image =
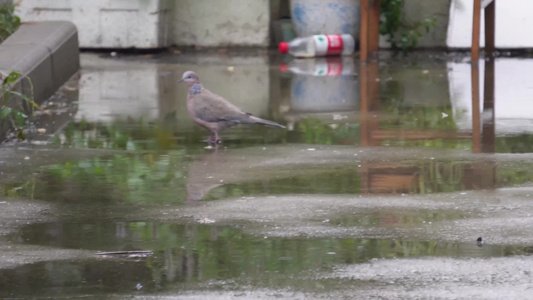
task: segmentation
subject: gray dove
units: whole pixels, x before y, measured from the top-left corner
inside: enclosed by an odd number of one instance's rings
[[[267,126],[285,128],[284,126],[272,121],[267,120],[256,117],[249,113],[246,113],[222,97],[213,93],[207,89],[203,87],[196,73],[192,71],[186,71],[178,83],[184,82],[188,85],[187,105],[188,111],[194,122],[207,129],[211,134],[207,141],[209,144],[214,143],[218,144],[222,142],[221,138],[219,137],[218,132],[235,125],[244,124],[257,124]]]

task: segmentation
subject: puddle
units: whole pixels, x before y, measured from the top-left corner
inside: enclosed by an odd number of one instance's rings
[[[36,167],[31,166],[32,177],[29,181],[6,183],[2,188],[5,194],[11,197],[70,203],[130,203],[154,205],[182,204],[199,200],[207,201],[234,197],[301,194],[353,194],[425,194],[490,189],[533,182],[533,174],[530,161],[515,162],[505,157],[478,160],[472,157],[453,160],[431,151],[423,151],[415,154],[409,150],[398,149],[378,154],[375,150],[364,153],[354,148],[332,146],[310,150],[306,145],[286,146],[271,145],[267,147],[252,147],[224,149],[217,152],[200,148],[185,149],[156,152],[131,151],[99,156],[95,158]],[[31,163],[36,163],[40,158],[34,158]]]
[[[197,127],[186,113],[186,86],[176,84],[185,70],[192,69],[199,74],[204,85],[252,114],[286,124],[290,130],[279,130],[257,126],[233,128],[222,133],[227,147],[263,144],[296,143],[321,144],[345,144],[367,146],[413,146],[468,150],[478,152],[519,153],[531,152],[533,148],[533,123],[521,107],[527,107],[532,92],[525,81],[510,81],[503,75],[487,82],[496,92],[496,101],[484,102],[484,63],[477,72],[481,79],[477,97],[473,102],[470,64],[461,62],[446,62],[444,57],[426,56],[389,60],[379,64],[369,64],[361,69],[356,62],[348,58],[339,59],[333,58],[291,62],[288,68],[279,69],[269,66],[268,59],[274,67],[280,57],[226,57],[222,64],[216,55],[195,55],[168,56],[112,58],[83,53],[81,79],[68,84],[69,88],[61,92],[45,106],[62,125],[45,121],[50,117],[43,116],[42,126],[53,126],[46,129],[46,134],[30,134],[30,138],[78,148],[106,148],[136,150],[146,149],[165,150],[197,144],[207,136],[207,132]],[[495,69],[504,72],[518,68],[526,72],[529,60],[514,58],[500,58],[495,61]],[[313,70],[340,66],[343,71],[336,76],[317,74]],[[512,86],[512,96],[507,97],[500,86]],[[368,84],[368,92],[361,94],[361,84]],[[491,114],[494,110],[502,113]]]
[[[352,227],[352,226],[375,227],[380,227],[407,228],[427,224],[429,225],[435,222],[444,221],[457,220],[465,218],[467,214],[461,211],[441,211],[437,210],[425,211],[408,210],[404,211],[397,209],[392,213],[384,211],[363,211],[353,212],[349,214],[339,214],[334,217],[336,218],[328,219],[328,224],[334,226]]]
[[[44,107],[28,136],[31,142],[0,148],[0,207],[22,199],[44,204],[34,218],[0,223],[0,232],[7,245],[31,245],[44,247],[43,253],[62,250],[105,251],[150,250],[154,255],[129,259],[89,257],[84,259],[51,260],[28,251],[33,260],[0,270],[0,297],[120,296],[181,295],[229,298],[236,296],[266,298],[310,298],[307,292],[317,292],[316,298],[346,298],[365,289],[368,296],[388,285],[410,292],[416,290],[416,281],[439,290],[457,290],[463,282],[474,281],[473,297],[494,286],[477,273],[471,275],[466,264],[496,260],[509,277],[525,283],[528,273],[510,274],[511,267],[530,257],[533,171],[533,120],[528,114],[533,91],[527,82],[530,60],[498,58],[494,64],[476,68],[454,56],[419,54],[362,65],[348,57],[286,62],[277,56],[251,55],[241,56],[194,53],[109,57],[83,52],[81,75],[67,83]],[[287,130],[257,126],[231,128],[221,133],[224,143],[215,149],[205,149],[207,132],[193,123],[186,110],[186,86],[176,84],[185,70],[194,70],[208,89],[228,99],[247,112],[286,125]],[[448,274],[428,268],[427,278],[442,274],[430,283],[415,276],[414,283],[401,281],[410,271],[410,259],[423,271],[428,265],[457,265],[460,281],[451,283]],[[357,270],[375,265],[396,270],[391,280],[380,271],[363,277]],[[487,241],[481,248],[474,242],[479,235]],[[392,292],[382,297],[389,298],[405,294]],[[335,270],[346,270],[348,275],[336,276]],[[24,203],[10,209],[24,210]],[[470,80],[478,76],[482,85]],[[495,70],[496,78],[484,68]],[[430,289],[427,298],[435,298]]]
[[[146,222],[107,222],[103,223],[49,223],[29,225],[9,237],[11,242],[52,247],[100,251],[154,250],[153,255],[143,258],[123,258],[91,259],[83,261],[54,261],[25,265],[12,269],[0,270],[0,296],[5,297],[12,295],[27,296],[55,296],[62,295],[77,296],[89,294],[94,295],[109,293],[144,293],[165,292],[210,285],[215,282],[233,281],[250,284],[257,287],[286,288],[283,278],[304,278],[314,273],[327,271],[338,265],[349,265],[363,263],[378,259],[430,257],[478,257],[483,258],[525,254],[531,253],[533,249],[526,247],[490,245],[479,247],[474,243],[456,243],[433,241],[410,241],[387,239],[281,238],[266,238],[244,234],[238,230],[222,226],[192,225]],[[272,276],[273,281],[269,283],[263,282],[265,276]]]

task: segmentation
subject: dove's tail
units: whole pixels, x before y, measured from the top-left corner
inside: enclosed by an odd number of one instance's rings
[[[259,118],[254,116],[250,116],[250,119],[252,124],[257,124],[272,127],[286,128],[286,127],[273,121],[268,120]]]

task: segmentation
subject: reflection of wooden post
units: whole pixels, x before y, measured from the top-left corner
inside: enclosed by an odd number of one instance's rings
[[[373,62],[368,64],[368,88],[367,92],[368,92],[369,103],[368,108],[367,119],[369,131],[371,133],[369,142],[369,146],[379,146],[380,141],[374,138],[373,132],[379,130],[380,124],[379,114],[380,106],[380,97],[379,88],[380,84],[379,77],[379,66],[377,62]]]
[[[494,161],[481,161],[477,162],[472,162],[471,164],[467,164],[463,166],[463,174],[462,183],[465,189],[469,190],[494,189],[496,186],[496,172],[497,168]]]
[[[368,59],[369,52],[374,52],[378,50],[379,46],[379,26],[380,4],[380,0],[361,0],[360,5],[360,60],[365,63]]]
[[[479,96],[479,73],[477,64],[472,64],[472,107],[473,121],[472,138],[473,142],[472,153],[495,153],[495,101],[494,93],[495,77],[495,62],[493,56],[488,56],[485,61],[484,84],[483,115],[484,117],[482,121],[480,117]],[[472,163],[471,168],[465,170],[464,183],[465,188],[470,189],[484,189],[495,188],[497,183],[496,176],[497,165],[493,162]]]
[[[379,74],[379,68],[378,64],[374,62],[375,63],[362,64],[360,68],[360,116],[361,138],[361,146],[377,146],[380,142],[372,138],[373,132],[379,129],[379,119],[373,116],[373,113],[378,113],[380,104],[379,87],[379,81],[377,81]]]
[[[360,190],[362,194],[366,194],[370,193],[371,189],[371,182],[370,165],[369,163],[361,162],[361,167],[359,168],[360,182]]]
[[[477,63],[479,59],[479,49],[480,27],[481,5],[481,0],[474,0],[473,15],[472,39],[471,48],[471,59],[472,63]]]
[[[490,57],[485,62],[484,87],[484,91],[483,114],[486,117],[483,119],[482,134],[482,152],[487,153],[495,153],[495,102],[494,91],[495,73],[494,58]]]
[[[480,102],[479,89],[479,68],[478,64],[472,64],[471,67],[472,103],[472,153],[481,153],[481,132],[480,113],[479,100]]]

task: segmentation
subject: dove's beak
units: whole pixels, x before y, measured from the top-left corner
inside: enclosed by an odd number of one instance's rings
[[[185,79],[183,77],[182,79],[177,82],[179,83],[184,82]]]

